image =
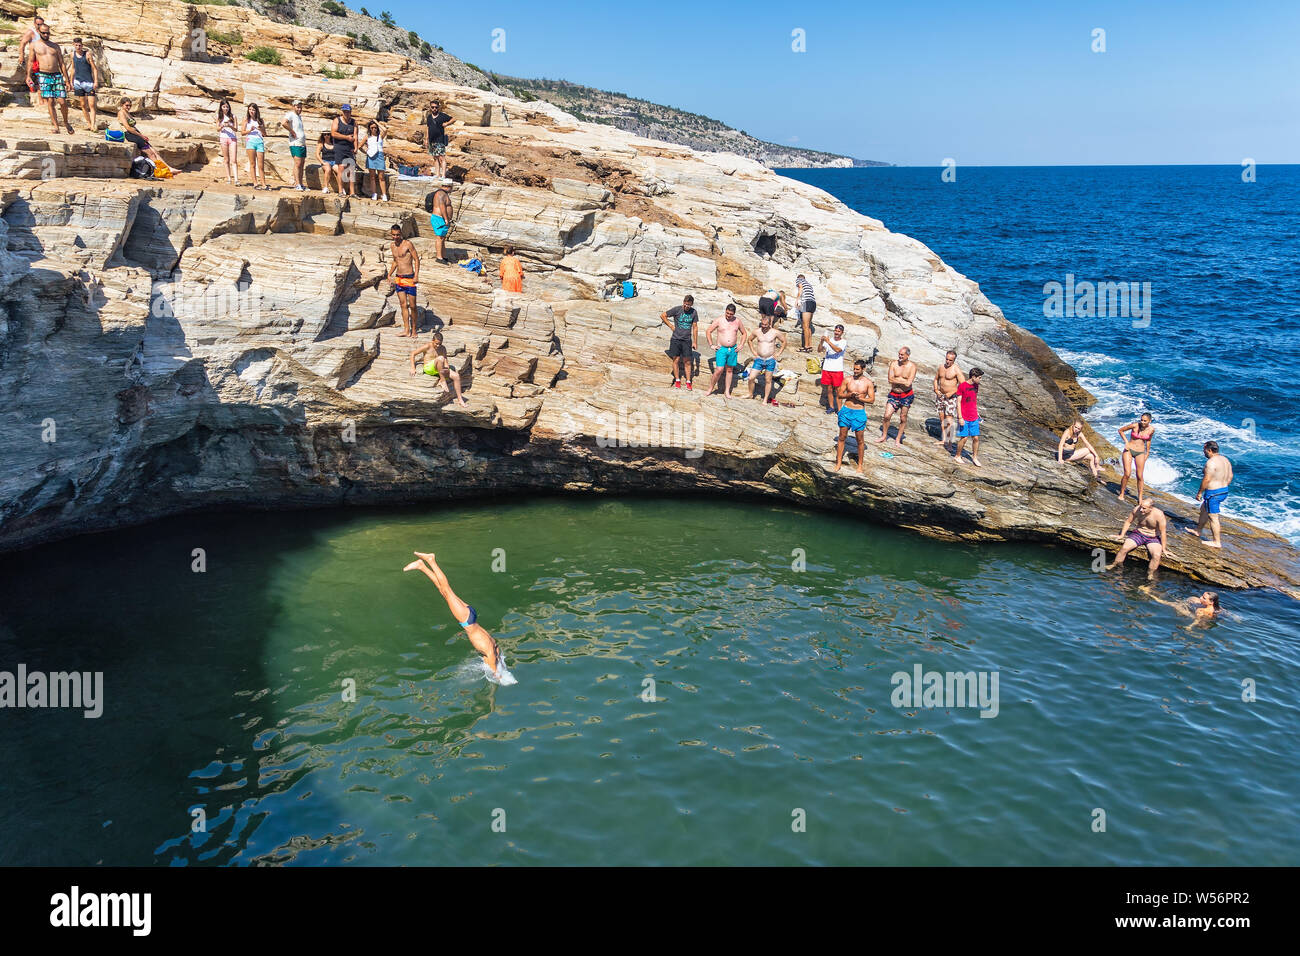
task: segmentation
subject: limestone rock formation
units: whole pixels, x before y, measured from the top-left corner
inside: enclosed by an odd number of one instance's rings
[[[113,94],[142,99],[139,124],[179,173],[169,182],[125,179],[131,151],[85,131],[56,135],[19,90],[0,118],[0,549],[200,508],[316,506],[560,489],[587,492],[737,492],[837,508],[941,538],[1029,540],[1112,551],[1125,510],[1081,468],[1055,464],[1055,432],[1090,400],[1068,367],[1040,339],[1010,324],[978,288],[923,245],[849,209],[831,196],[736,156],[697,153],[574,119],[555,107],[448,84],[394,54],[364,54],[343,38],[272,22],[240,8],[129,0],[56,0],[46,11],[59,37],[93,36]],[[886,361],[905,344],[922,370],[907,443],[889,459],[869,450],[864,475],[830,473],[836,431],[793,339],[781,363],[788,373],[776,408],[743,397],[707,397],[708,353],[694,392],[671,389],[660,313],[691,292],[706,322],[733,300],[752,326],[759,296],[771,286],[791,292],[799,270],[819,288],[818,329],[846,324],[851,358],[880,356],[871,373],[882,386]],[[321,194],[318,163],[308,162],[309,192],[293,191],[281,117],[295,97],[305,100],[311,142],[343,101],[386,124],[390,160],[427,166],[418,115],[437,96],[458,120],[448,154],[455,227],[446,245],[451,264],[438,264],[428,218],[434,181],[394,178],[391,203]],[[1177,533],[1166,566],[1224,586],[1270,586],[1300,595],[1300,562],[1285,540],[1228,519],[1225,550],[1213,554]],[[987,371],[980,404],[987,422],[982,469],[954,463],[935,443],[928,380],[948,347]],[[469,403],[459,407],[436,379],[412,372],[409,340],[399,337],[386,234],[397,223],[422,255],[417,302],[423,334],[440,329]],[[225,96],[237,106],[258,101],[269,124],[268,192],[227,185],[217,145],[213,98]],[[251,63],[210,37],[234,30],[281,51],[281,66]],[[494,274],[506,243],[517,247],[525,268],[524,293],[501,292]],[[356,75],[333,81],[319,71],[343,61]],[[610,297],[629,278],[639,287],[636,299]],[[1187,518],[1190,506],[1161,497],[1171,514]],[[883,395],[870,413],[869,437],[877,433]],[[483,277],[460,267],[474,257],[488,266]]]

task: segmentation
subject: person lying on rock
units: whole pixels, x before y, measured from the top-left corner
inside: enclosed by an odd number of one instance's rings
[[[1083,422],[1077,418],[1062,434],[1058,446],[1057,459],[1058,463],[1084,462],[1089,466],[1095,479],[1100,477],[1100,456],[1083,434]]]
[[[411,241],[403,236],[400,225],[393,224],[390,228],[390,250],[393,262],[388,275],[398,296],[404,331],[397,333],[398,337],[415,337],[418,332],[417,306],[416,302],[420,265],[419,255]]]
[[[1149,556],[1148,579],[1153,579],[1163,556],[1167,551],[1167,518],[1164,512],[1156,507],[1153,499],[1148,498],[1140,501],[1126,519],[1117,537],[1123,544],[1114,560],[1105,570],[1110,570],[1122,564],[1130,553],[1140,547],[1146,547]]]
[[[419,570],[435,584],[456,621],[465,629],[467,637],[472,645],[483,657],[488,671],[500,682],[514,682],[503,680],[506,673],[503,660],[497,643],[489,631],[477,623],[477,614],[474,608],[463,601],[451,587],[445,574],[436,562],[434,553],[413,552],[417,559],[404,567],[404,571]]]
[[[463,406],[468,404],[462,393],[460,374],[450,366],[448,355],[440,332],[434,332],[429,343],[422,346],[417,344],[413,349],[411,355],[411,374],[416,375],[421,371],[439,380],[443,387]],[[423,361],[423,368],[418,364]]]

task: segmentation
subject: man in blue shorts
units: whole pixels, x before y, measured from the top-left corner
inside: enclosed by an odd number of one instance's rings
[[[848,432],[853,430],[857,446],[857,473],[863,473],[865,441],[864,432],[867,423],[866,404],[874,404],[875,396],[874,381],[866,375],[866,362],[860,359],[855,361],[852,374],[841,383],[838,392],[841,403],[838,414],[839,435],[837,441],[836,463],[832,471],[840,472]]]
[[[738,355],[740,346],[747,342],[750,335],[736,312],[735,303],[727,305],[724,316],[714,320],[706,330],[706,339],[709,345],[715,349],[715,367],[708,394],[712,395],[718,386],[719,380],[725,378],[723,393],[725,398],[730,398],[736,368],[739,366]],[[716,330],[717,336],[716,344],[713,337]]]
[[[1223,501],[1228,495],[1233,476],[1232,462],[1219,452],[1219,447],[1216,441],[1206,441],[1203,446],[1203,452],[1207,460],[1203,470],[1203,479],[1195,497],[1202,502],[1196,529],[1184,529],[1194,535],[1207,547],[1222,548],[1219,515]],[[1199,538],[1207,521],[1211,526],[1212,540],[1207,542]]]
[[[753,336],[753,349],[755,356],[751,368],[753,383],[751,399],[757,391],[759,374],[766,378],[765,403],[772,405],[778,404],[773,395],[777,362],[786,345],[786,335],[773,327],[774,317],[764,314],[760,319],[760,328]]]

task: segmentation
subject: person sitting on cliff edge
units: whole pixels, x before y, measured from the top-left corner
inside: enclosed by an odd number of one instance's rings
[[[1107,566],[1105,570],[1111,570],[1122,564],[1130,553],[1140,547],[1146,547],[1149,556],[1148,579],[1153,579],[1163,557],[1167,552],[1167,516],[1162,510],[1156,507],[1153,498],[1142,499],[1126,519],[1117,537],[1123,544],[1112,563]]]
[[[434,332],[429,344],[421,346],[417,343],[411,352],[411,375],[419,374],[421,370],[426,374],[438,379],[442,385],[462,407],[469,404],[463,395],[459,372],[451,367],[441,332]],[[423,361],[422,370],[419,363]]]

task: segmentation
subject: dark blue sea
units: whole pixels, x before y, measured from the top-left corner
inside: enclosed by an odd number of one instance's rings
[[[949,264],[974,280],[1011,321],[1040,335],[1079,372],[1080,380],[1099,400],[1086,418],[1114,441],[1114,428],[1150,410],[1159,429],[1146,472],[1149,483],[1190,500],[1200,483],[1201,443],[1214,438],[1235,464],[1235,493],[1224,510],[1300,542],[1300,419],[1295,364],[1300,335],[1300,166],[1259,166],[1248,183],[1240,166],[958,167],[955,181],[944,182],[939,168],[782,170],[783,174],[823,188],[855,209],[925,243]],[[1083,281],[1136,283],[1150,290],[1149,325],[1134,316],[1048,314],[1050,283],[1064,285]]]

